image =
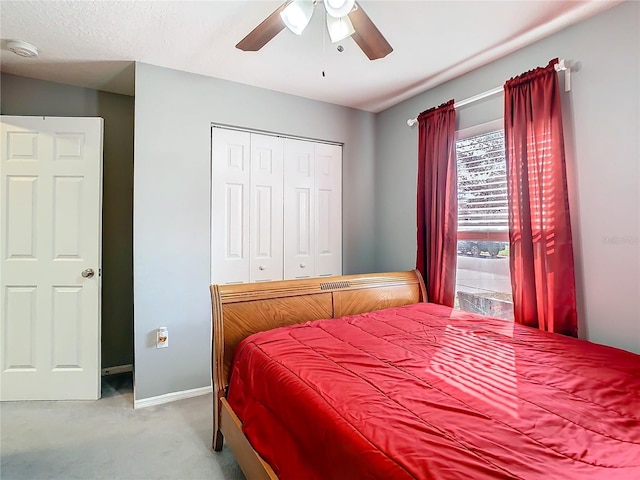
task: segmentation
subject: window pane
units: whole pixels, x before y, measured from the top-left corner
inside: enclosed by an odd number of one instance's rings
[[[465,232],[508,231],[508,221],[506,167],[504,149],[504,131],[498,131],[461,139],[456,142],[456,149],[458,173],[458,231]]]
[[[463,310],[504,319],[513,320],[513,309],[509,268],[509,254],[507,242],[486,241],[458,241],[458,249],[456,287],[456,307]]]
[[[506,169],[503,130],[457,140],[456,147],[458,174],[458,228],[459,232],[455,307],[467,311],[509,320],[513,320],[513,309],[509,268],[508,229],[508,215]]]

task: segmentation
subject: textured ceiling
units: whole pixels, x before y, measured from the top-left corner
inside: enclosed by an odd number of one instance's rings
[[[229,80],[328,102],[376,112],[511,52],[620,2],[616,0],[608,1],[515,0],[509,1],[376,1],[360,0],[360,4],[395,49],[388,57],[374,61],[369,61],[350,38],[343,41],[344,50],[341,54],[325,35],[322,6],[318,6],[308,29],[299,37],[285,29],[258,52],[241,52],[234,45],[282,3],[278,1],[26,1],[1,0],[0,5],[0,31],[2,39],[0,67],[4,72],[131,95],[134,87],[132,62],[137,61]],[[41,50],[38,59],[23,59],[6,50],[7,39],[18,39],[32,43]]]

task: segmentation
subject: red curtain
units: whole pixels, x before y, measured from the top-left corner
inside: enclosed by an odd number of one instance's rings
[[[454,100],[450,101],[438,107],[425,111],[418,116],[419,132],[418,155],[417,214],[417,268],[425,279],[428,298],[430,302],[453,306],[455,291],[457,240],[457,174],[455,150],[455,117]]]
[[[508,81],[505,85],[505,139],[508,185],[510,245],[510,264],[514,306],[515,322],[543,330],[577,337],[577,323],[573,252],[567,189],[560,91],[554,66],[558,59],[553,59],[546,68],[539,68]]]

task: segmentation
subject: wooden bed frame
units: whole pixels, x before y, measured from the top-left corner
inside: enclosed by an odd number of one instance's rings
[[[334,318],[387,308],[427,301],[425,286],[420,272],[415,271],[368,274],[232,285],[214,285],[210,286],[213,312],[212,359],[212,370],[214,390],[213,413],[213,449],[218,452],[222,449],[224,437],[247,478],[251,480],[269,479],[277,480],[277,476],[271,467],[253,449],[243,433],[241,422],[226,400],[231,364],[236,347],[245,338],[254,333],[280,327],[319,319]]]

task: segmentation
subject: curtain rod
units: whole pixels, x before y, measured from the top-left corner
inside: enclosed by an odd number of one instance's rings
[[[454,108],[458,108],[475,102],[495,95],[502,92],[504,87],[500,86],[454,103]],[[571,88],[570,77],[571,68],[567,64],[563,58],[554,66],[556,72],[565,71],[565,91],[569,92]],[[414,126],[418,121],[416,116],[416,118],[407,119],[407,125],[410,127]]]

